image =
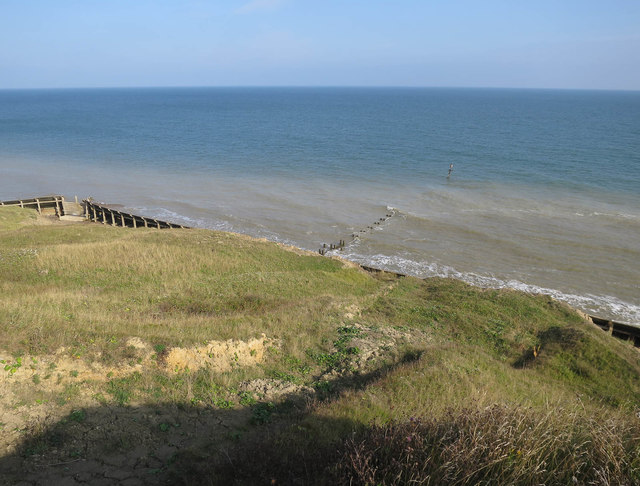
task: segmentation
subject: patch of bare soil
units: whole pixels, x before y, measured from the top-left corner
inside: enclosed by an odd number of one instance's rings
[[[207,367],[216,372],[223,372],[228,371],[238,366],[242,367],[253,366],[263,361],[265,352],[270,347],[276,346],[277,342],[268,338],[263,334],[260,338],[252,339],[248,341],[231,340],[223,341],[211,341],[202,346],[187,348],[172,348],[165,359],[169,370],[178,371],[188,369],[193,371],[201,368]]]
[[[0,485],[50,485],[54,484],[129,485],[168,484],[168,476],[174,455],[183,450],[200,450],[213,444],[223,449],[233,444],[239,436],[254,427],[253,407],[220,408],[198,404],[193,406],[177,405],[158,397],[157,403],[117,406],[103,397],[107,381],[162,366],[170,373],[206,368],[219,372],[259,365],[266,357],[267,350],[281,344],[263,335],[246,341],[237,340],[215,341],[188,348],[171,348],[163,351],[161,359],[150,345],[137,336],[125,342],[135,359],[114,366],[75,358],[70,349],[63,348],[48,356],[23,356],[19,360],[0,350],[0,359],[5,361],[0,369]],[[348,331],[348,345],[359,351],[349,355],[350,366],[317,377],[319,382],[339,383],[342,378],[376,369],[397,350],[417,339],[425,338],[400,329],[369,327],[359,323],[360,308],[353,306],[345,309],[345,327]],[[262,402],[300,401],[313,400],[317,393],[315,388],[277,379],[256,379],[239,384],[238,390]]]
[[[50,225],[67,225],[78,224],[78,221],[68,221],[62,220],[57,216],[53,210],[49,211],[43,209],[42,213],[38,214],[36,211],[37,216],[35,222],[30,222],[29,224],[43,225],[47,226]],[[80,223],[85,223],[84,221],[80,221]]]
[[[375,363],[387,356],[402,345],[411,343],[416,336],[411,333],[392,328],[377,328],[373,329],[359,324],[354,324],[353,327],[362,331],[351,341],[350,345],[356,347],[359,351],[354,360],[354,368],[360,370],[365,370],[375,366]]]
[[[61,348],[51,355],[12,357],[9,353],[0,351],[0,360],[4,361],[0,370],[0,485],[9,484],[157,484],[163,482],[165,467],[179,449],[231,440],[231,432],[248,424],[250,411],[243,409],[224,410],[196,406],[186,409],[164,404],[160,398],[158,406],[140,406],[122,407],[107,403],[100,392],[107,381],[158,366],[152,346],[135,336],[125,343],[137,356],[136,364],[127,363],[111,366],[74,358],[69,349]],[[170,371],[195,370],[205,366],[221,372],[237,367],[251,367],[263,361],[267,348],[279,345],[276,341],[263,336],[249,340],[210,341],[204,345],[191,348],[170,348],[162,364]]]

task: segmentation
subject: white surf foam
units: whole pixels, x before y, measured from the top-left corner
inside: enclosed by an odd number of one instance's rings
[[[556,300],[564,302],[587,313],[607,318],[613,318],[619,321],[634,325],[640,325],[640,306],[625,302],[613,296],[588,294],[584,295],[579,295],[555,289],[533,285],[514,279],[502,279],[495,276],[485,275],[469,272],[461,272],[452,267],[432,262],[418,262],[398,256],[378,255],[364,255],[355,252],[357,245],[351,245],[343,252],[332,252],[354,262],[372,267],[422,278],[434,277],[453,278],[479,287],[499,289],[508,288],[539,295],[548,295]]]

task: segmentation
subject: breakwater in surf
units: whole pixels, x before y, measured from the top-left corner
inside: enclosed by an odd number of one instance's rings
[[[364,226],[354,232],[346,239],[339,240],[338,243],[328,243],[330,244],[323,243],[322,247],[318,250],[319,254],[324,255],[328,252],[336,250],[343,251],[346,246],[347,245],[356,241],[360,238],[369,233],[384,223],[396,214],[396,211],[392,208],[388,208],[388,210],[384,216],[373,222],[370,225]]]

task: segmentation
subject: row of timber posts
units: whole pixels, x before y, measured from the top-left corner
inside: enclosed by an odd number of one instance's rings
[[[633,342],[634,347],[640,347],[640,327],[630,324],[620,323],[590,315],[588,315],[589,320],[606,332],[610,335],[616,338]]]
[[[188,228],[185,226],[145,217],[122,212],[93,202],[89,199],[83,200],[85,214],[85,218],[91,221],[114,226],[131,227],[135,228],[139,227],[152,228]]]
[[[82,201],[84,206],[84,217],[89,220],[114,226],[162,228],[187,228],[186,226],[122,212],[94,202],[89,198]],[[11,206],[36,209],[41,214],[44,209],[53,209],[58,217],[64,216],[64,209],[63,205],[66,201],[64,196],[60,195],[47,196],[32,198],[14,200],[0,201],[0,206]]]
[[[380,225],[396,214],[396,209],[391,209],[385,216],[380,218],[372,224],[363,229],[357,231],[351,234],[351,242],[357,241],[363,233],[367,233],[373,230],[375,226]],[[335,244],[332,243],[328,245],[324,242],[323,245],[318,251],[319,254],[324,256],[328,252],[326,251],[338,250],[342,251],[346,244],[345,240],[340,240],[339,243]]]
[[[62,204],[65,200],[64,196],[58,195],[51,195],[53,196],[48,196],[18,200],[4,201],[0,201],[0,206],[18,206],[22,208],[26,208],[33,207],[37,209],[38,213],[42,213],[42,208],[54,208],[57,216],[62,216]]]
[[[319,254],[321,255],[325,255],[327,251],[331,251],[337,249],[343,250],[341,249],[343,249],[345,245],[345,241],[344,240],[340,240],[338,244],[328,244],[330,245],[323,244],[323,247],[319,249]]]

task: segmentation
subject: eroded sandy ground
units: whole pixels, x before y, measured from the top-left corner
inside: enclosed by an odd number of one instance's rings
[[[279,341],[263,336],[247,340],[212,341],[189,348],[171,348],[159,355],[147,342],[135,336],[126,342],[133,359],[128,363],[109,366],[97,361],[90,362],[74,357],[72,349],[62,348],[47,356],[22,356],[19,360],[0,350],[0,357],[4,362],[0,371],[0,484],[48,485],[55,484],[114,484],[135,485],[168,483],[167,471],[177,451],[215,444],[222,448],[232,445],[252,426],[252,409],[246,406],[219,408],[195,404],[191,406],[178,405],[160,397],[153,403],[130,403],[126,406],[117,406],[104,398],[107,381],[162,367],[166,373],[175,375],[204,368],[216,374],[236,368],[250,368],[263,362],[269,349],[278,349]],[[359,350],[350,363],[350,371],[370,369],[401,344],[413,340],[409,334],[391,328],[371,329],[353,322],[350,326],[354,335],[349,344]],[[238,393],[248,392],[260,401],[275,402],[291,399],[303,404],[314,399],[316,388],[275,379],[257,379],[243,382],[237,387]],[[336,370],[317,377],[317,381],[332,382],[342,378]],[[359,308],[346,309],[345,319],[357,321]]]
[[[162,472],[177,450],[202,444],[232,440],[231,431],[247,425],[250,413],[247,409],[222,410],[196,406],[187,408],[164,404],[161,396],[157,406],[139,404],[123,407],[108,404],[100,392],[107,381],[158,366],[158,357],[150,345],[136,337],[128,340],[127,345],[136,352],[136,363],[111,366],[75,358],[69,349],[61,348],[51,355],[12,357],[9,353],[1,351],[0,392],[0,484],[16,484],[17,479],[26,484],[153,484],[165,481]],[[250,367],[262,362],[267,348],[277,346],[277,342],[264,336],[246,341],[211,341],[199,347],[168,349],[163,364],[167,371],[176,373],[207,367],[216,372],[228,371],[234,366]]]

